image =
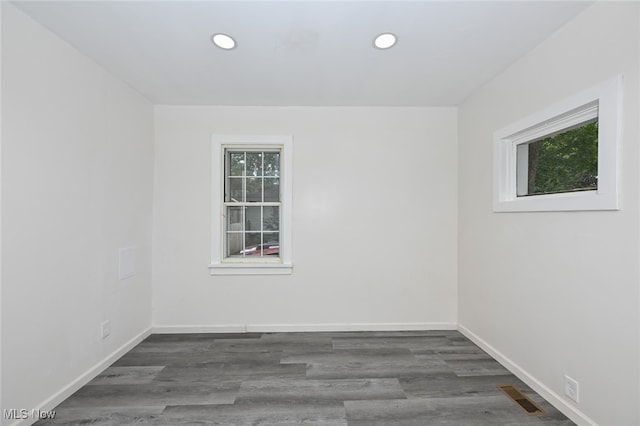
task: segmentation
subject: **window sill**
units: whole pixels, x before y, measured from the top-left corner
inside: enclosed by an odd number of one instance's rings
[[[596,211],[619,210],[618,200],[616,195],[604,194],[595,190],[590,191],[584,191],[539,195],[535,195],[524,197],[519,197],[506,200],[494,200],[493,210],[498,213],[503,212],[520,212],[561,211]]]
[[[250,264],[246,263],[220,263],[218,264],[210,264],[209,269],[211,275],[292,275],[293,264],[271,263],[258,264],[254,263]]]

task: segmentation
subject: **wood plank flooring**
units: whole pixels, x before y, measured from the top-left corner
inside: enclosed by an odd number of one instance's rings
[[[453,425],[457,426],[542,425],[567,426],[573,423],[469,340],[456,331],[426,331],[420,332],[270,333],[152,335],[57,407],[55,419],[35,423],[39,425],[57,424],[78,425],[242,425],[403,426]],[[527,415],[495,386],[500,384],[512,384],[543,408],[547,414],[537,417]]]

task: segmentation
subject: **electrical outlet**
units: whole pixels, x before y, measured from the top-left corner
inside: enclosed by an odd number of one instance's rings
[[[105,339],[110,335],[111,331],[110,322],[109,320],[106,320],[101,323],[101,331],[102,339]]]
[[[577,403],[579,402],[579,383],[574,379],[566,375],[564,377],[564,382],[565,388],[564,392],[567,397]]]

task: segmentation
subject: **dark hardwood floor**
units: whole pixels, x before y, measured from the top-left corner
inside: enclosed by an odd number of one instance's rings
[[[474,426],[487,425],[548,425],[567,426],[573,423],[469,340],[456,331],[425,331],[420,332],[270,333],[152,335],[56,408],[56,418],[36,424],[128,425],[133,424],[176,425],[347,425],[351,426],[436,425]],[[513,384],[545,411],[544,416],[530,416],[497,388],[499,384]]]

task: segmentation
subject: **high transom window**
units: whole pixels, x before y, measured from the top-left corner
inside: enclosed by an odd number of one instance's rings
[[[575,94],[559,102],[494,132],[494,178],[493,207],[495,212],[602,210],[615,210],[619,208],[618,167],[618,151],[621,123],[621,97],[622,77],[618,76]]]
[[[579,191],[598,190],[598,121],[597,117],[558,132],[517,146],[517,197]]]

